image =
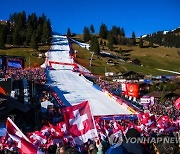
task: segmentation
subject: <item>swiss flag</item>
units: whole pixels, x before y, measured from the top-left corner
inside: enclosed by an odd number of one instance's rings
[[[180,110],[180,96],[175,102],[174,104],[176,108]]]
[[[84,101],[86,102],[81,102],[80,104],[64,108],[63,110],[64,118],[66,125],[68,133],[73,137],[76,143],[76,144],[80,145],[88,141],[88,139],[92,139],[98,136],[97,133],[97,131],[94,124],[94,120],[91,113],[90,107],[88,103],[88,101]]]
[[[8,116],[7,120],[6,125],[7,132],[9,136],[10,136],[12,140],[18,143],[18,147],[21,153],[26,154],[28,153],[35,154],[37,153],[37,149],[34,146],[29,140],[20,130]]]
[[[157,127],[162,131],[169,132],[174,130],[175,128],[173,125],[173,123],[171,123],[171,119],[167,116],[161,116],[157,121]]]
[[[66,133],[67,135],[67,131],[65,122],[60,122],[56,124],[56,126],[63,135],[63,137]]]
[[[156,127],[156,123],[155,116],[153,115],[148,114],[150,113],[140,113],[139,112],[138,117],[140,124],[142,124],[147,127],[150,128],[155,128]]]
[[[47,138],[46,140],[45,136],[42,135],[41,132],[37,131],[36,131],[29,133],[28,136],[30,140],[33,144],[37,144],[37,143],[41,144],[45,144],[47,142]]]

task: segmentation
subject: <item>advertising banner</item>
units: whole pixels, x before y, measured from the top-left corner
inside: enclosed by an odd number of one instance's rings
[[[131,84],[133,83],[127,83],[126,86],[127,91],[126,89],[127,93],[127,95],[130,96],[137,98],[139,97],[139,85],[137,84],[133,84],[135,83]]]
[[[8,59],[7,66],[9,68],[19,68],[17,69],[22,68],[22,61],[20,60],[12,59]]]
[[[150,96],[146,96],[141,98],[140,99],[141,104],[150,104],[151,102],[151,97]]]

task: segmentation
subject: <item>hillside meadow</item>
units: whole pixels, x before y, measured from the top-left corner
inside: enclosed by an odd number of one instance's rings
[[[116,65],[107,64],[107,60],[112,58],[107,57],[103,57],[95,55],[93,57],[91,69],[94,74],[102,75],[106,72],[112,72],[116,73],[120,72],[133,71],[144,74],[149,75],[173,75],[173,73],[165,72],[160,71],[155,68],[158,68],[167,70],[180,72],[180,56],[178,53],[179,50],[180,52],[180,48],[168,48],[161,46],[157,46],[153,48],[149,47],[146,46],[146,41],[144,44],[145,48],[139,48],[138,45],[134,46],[120,45],[114,45],[114,49],[113,51],[107,50],[109,49],[105,46],[100,45],[101,51],[105,51],[114,55],[118,56],[123,59],[127,59],[132,60],[137,59],[141,62],[141,66],[133,64],[129,62],[123,62],[118,59],[113,59],[114,64]],[[74,50],[78,50],[77,56],[75,60],[82,65],[87,68],[90,69],[89,63],[91,55],[90,51],[86,49],[80,47],[76,44],[72,43],[74,44],[72,46]],[[75,37],[77,38],[75,39],[82,40],[82,35],[80,35]],[[120,53],[119,50],[121,47],[122,51]],[[103,40],[103,42],[106,41],[106,45],[107,44],[106,40]]]

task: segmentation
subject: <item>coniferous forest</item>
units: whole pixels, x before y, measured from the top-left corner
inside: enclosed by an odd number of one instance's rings
[[[180,46],[180,28],[177,28],[176,30],[168,32],[168,34],[167,32],[165,35],[163,31],[159,31],[156,33],[150,34],[152,35],[147,35],[144,39],[148,41],[150,41],[150,40],[154,43],[159,44],[157,45],[168,47],[172,47],[179,48]]]
[[[143,44],[144,41],[148,41],[149,45],[145,47],[158,47],[156,45],[168,47],[173,48],[171,47],[179,48],[180,46],[180,28],[178,28],[172,31],[170,31],[165,34],[164,35],[164,31],[159,31],[155,33],[151,34],[150,34],[145,37],[144,38],[140,37],[138,42],[136,42],[136,37],[135,32],[132,32],[132,37],[128,38],[125,34],[124,28],[118,27],[114,25],[109,31],[107,27],[104,23],[102,23],[99,29],[99,34],[94,36],[102,39],[100,41],[99,43],[100,45],[104,45],[103,44],[102,38],[108,41],[107,46],[110,50],[113,50],[113,45],[121,45],[134,46],[138,45],[140,48],[144,48],[145,46]],[[83,34],[83,38],[84,42],[86,42],[90,41],[90,44],[93,48],[95,43],[94,41],[94,37],[90,29],[92,29],[93,25],[91,25],[90,28],[86,27],[84,27]],[[99,53],[99,47],[97,47],[97,53]],[[156,44],[155,46],[153,45]]]
[[[23,12],[11,14],[8,21],[7,21],[3,23],[1,21],[0,26],[0,47],[1,49],[5,49],[6,48],[5,44],[11,45],[11,47],[30,47],[34,49],[38,49],[38,46],[41,45],[45,45],[50,43],[51,39],[50,39],[52,32],[50,20],[48,19],[47,18],[44,13],[40,16],[38,16],[34,13],[31,14],[27,16],[24,10]]]

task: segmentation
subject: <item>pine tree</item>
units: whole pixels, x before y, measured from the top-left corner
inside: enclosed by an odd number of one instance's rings
[[[21,14],[22,27],[24,30],[26,27],[26,14],[24,10]]]
[[[34,13],[32,13],[31,16],[31,25],[33,29],[33,31],[36,30],[37,26],[37,15]]]
[[[67,37],[70,37],[71,36],[71,32],[69,26],[67,32]]]
[[[103,45],[103,42],[101,38],[99,44],[102,45]]]
[[[47,20],[48,33],[48,37],[51,38],[52,33],[52,29],[50,19]],[[51,39],[48,39],[48,43],[52,42],[51,41]]]
[[[90,29],[91,33],[95,33],[94,26],[92,25],[90,25]]]
[[[20,43],[19,31],[18,28],[15,28],[13,35],[13,45],[19,45]]]
[[[29,44],[31,40],[31,38],[33,31],[32,27],[31,26],[29,22],[27,26],[26,39],[26,45],[30,45]]]
[[[42,43],[42,38],[41,40],[42,33],[42,29],[43,29],[41,24],[38,24],[36,34],[37,32],[37,39],[39,43]]]
[[[36,33],[34,32],[31,37],[31,40],[30,47],[34,49],[38,49],[38,45],[37,40]]]
[[[111,32],[109,32],[107,37],[108,43],[108,48],[111,50],[113,50],[113,37]]]
[[[135,32],[132,32],[132,44],[135,45],[136,43],[136,39]]]
[[[113,36],[117,36],[118,34],[118,30],[117,26],[113,25],[115,26],[112,26],[111,32]]]
[[[47,44],[49,36],[48,27],[48,25],[46,21],[44,24],[43,22],[43,26],[42,37],[42,43]]]
[[[99,37],[105,39],[107,38],[108,31],[107,27],[103,22],[102,25],[100,27],[99,33]]]
[[[3,25],[1,28],[0,26],[0,49],[5,49],[5,29]]]
[[[139,43],[139,47],[142,48],[143,48],[143,40],[144,39],[140,38]]]
[[[151,38],[149,41],[149,45],[150,47],[154,47],[153,44],[153,40]]]
[[[118,40],[119,30],[117,26],[113,26],[110,32],[111,32],[113,41],[113,44],[118,44]]]
[[[125,33],[124,28],[121,28],[121,34],[124,38],[125,37]]]
[[[92,36],[90,44],[90,50],[94,52],[98,55],[100,54],[100,49],[97,37],[96,36]]]
[[[88,27],[84,27],[83,34],[83,39],[86,43],[87,42],[91,39],[91,36],[90,31]]]

